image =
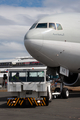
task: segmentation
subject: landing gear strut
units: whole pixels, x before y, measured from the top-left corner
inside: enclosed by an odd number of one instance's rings
[[[59,99],[60,97],[64,98],[68,98],[69,96],[69,91],[66,87],[65,89],[63,82],[64,76],[61,76],[60,87],[61,88],[55,88],[54,92],[60,92],[62,94],[59,95]]]
[[[63,83],[64,76],[61,76],[61,81],[60,85],[61,97],[64,98],[68,98],[69,96],[69,90],[67,88],[63,88],[64,84]]]

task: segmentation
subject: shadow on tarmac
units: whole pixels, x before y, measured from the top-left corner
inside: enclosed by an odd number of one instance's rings
[[[0,102],[7,101],[7,98],[10,98],[8,97],[0,97]]]
[[[80,97],[80,93],[74,93],[70,94],[69,98],[76,98]]]
[[[3,108],[23,108],[21,109],[26,108],[35,108],[37,106],[14,106],[16,107],[12,106],[7,106],[7,102],[5,103],[1,105],[0,104],[0,109]]]

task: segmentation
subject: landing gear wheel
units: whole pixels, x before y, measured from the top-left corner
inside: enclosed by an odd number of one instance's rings
[[[69,90],[67,88],[63,88],[62,91],[61,95],[63,99],[64,98],[69,98]]]
[[[54,92],[60,92],[60,88],[58,87],[56,88],[55,88]]]
[[[57,93],[55,92],[60,92],[60,88],[58,87],[56,88],[55,88],[54,92]],[[57,95],[55,96],[53,97],[55,98],[61,98],[61,95]]]

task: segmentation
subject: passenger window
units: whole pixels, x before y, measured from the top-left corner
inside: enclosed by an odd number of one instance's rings
[[[57,30],[62,30],[62,26],[60,24],[56,23]]]
[[[56,30],[56,28],[55,23],[49,23],[49,28],[52,28]]]
[[[37,23],[34,23],[31,27],[30,29],[32,29],[36,27]]]
[[[39,23],[36,28],[47,28],[47,23]]]

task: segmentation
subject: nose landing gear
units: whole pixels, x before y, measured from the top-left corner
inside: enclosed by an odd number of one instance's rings
[[[69,98],[69,92],[68,88],[62,87],[64,86],[63,82],[64,76],[61,76],[60,84],[60,88],[58,87],[55,88],[53,95],[56,96],[58,97],[56,98],[65,98],[65,99]],[[54,96],[54,98],[55,98],[55,97]]]

